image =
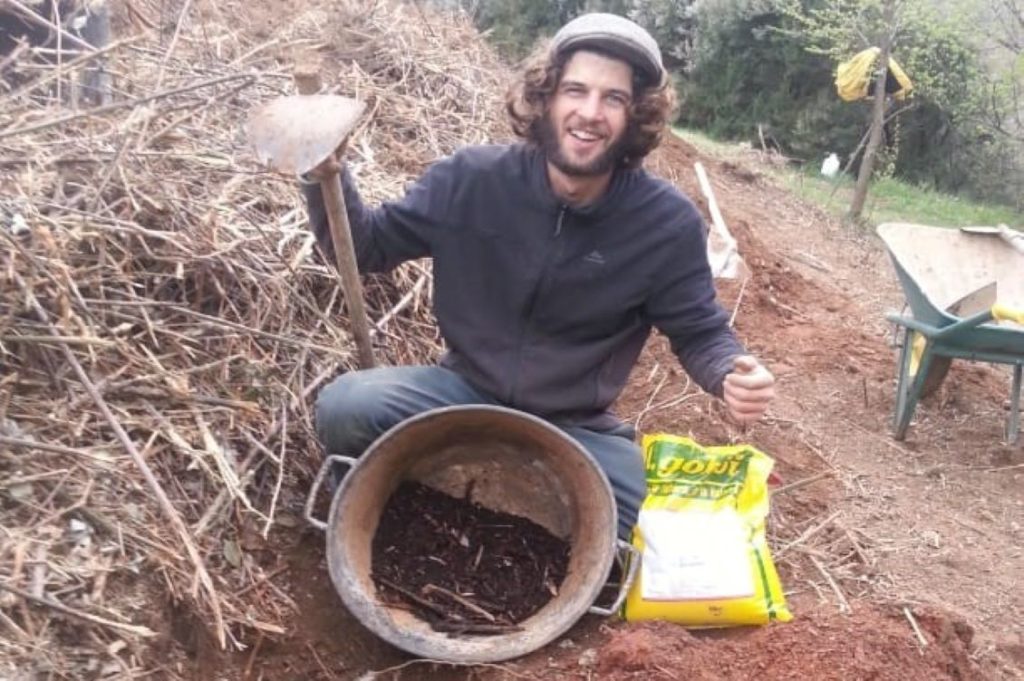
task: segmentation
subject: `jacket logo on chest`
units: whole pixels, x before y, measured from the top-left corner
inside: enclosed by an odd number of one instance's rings
[[[584,261],[595,264],[600,265],[604,265],[605,261],[604,257],[599,251],[595,250],[583,257]]]

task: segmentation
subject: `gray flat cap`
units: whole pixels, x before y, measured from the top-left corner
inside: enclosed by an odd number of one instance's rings
[[[587,47],[591,47],[608,52],[629,62],[654,84],[660,82],[664,71],[660,50],[655,40],[645,29],[628,19],[617,15],[605,13],[588,13],[575,18],[560,29],[552,39],[551,48],[556,54]]]

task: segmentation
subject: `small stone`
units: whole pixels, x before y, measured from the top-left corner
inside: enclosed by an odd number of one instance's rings
[[[11,485],[7,490],[10,497],[18,501],[23,501],[32,497],[34,488],[30,482]]]
[[[935,530],[924,530],[920,535],[922,540],[930,546],[937,549],[940,547],[940,535]]]
[[[226,540],[223,544],[223,555],[226,561],[233,567],[237,568],[241,566],[243,559],[242,551],[238,542],[231,540]]]
[[[569,649],[577,647],[572,639],[567,638],[560,641],[557,645],[558,647],[564,649]]]
[[[282,527],[291,528],[299,527],[300,523],[299,518],[292,514],[288,513],[279,513],[275,518],[275,524]]]
[[[31,231],[27,222],[23,215],[18,213],[14,215],[13,214],[10,225],[10,229],[13,236],[19,236]]]
[[[598,655],[596,649],[588,648],[579,656],[578,665],[581,667],[587,668],[596,666],[598,659]]]

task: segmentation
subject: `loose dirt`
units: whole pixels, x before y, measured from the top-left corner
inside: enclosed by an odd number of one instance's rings
[[[469,635],[501,634],[521,630],[516,624],[531,616],[555,596],[566,574],[570,550],[569,545],[527,518],[494,511],[473,503],[470,496],[459,499],[417,483],[405,482],[395,491],[385,506],[372,545],[372,574],[383,601],[413,610],[436,630]]]
[[[905,635],[906,620],[866,610],[843,619],[816,614],[807,616],[790,626],[732,632],[726,637],[687,633],[668,623],[645,623],[612,632],[597,654],[597,679],[659,678],[710,681],[721,679],[865,679],[920,680],[944,678],[973,679],[976,673],[969,659],[970,630],[949,625],[941,618],[927,618],[924,626],[941,641],[941,646],[925,653]],[[851,629],[862,633],[850,637]]]

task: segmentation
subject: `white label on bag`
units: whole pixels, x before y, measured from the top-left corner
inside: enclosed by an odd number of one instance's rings
[[[697,600],[741,598],[753,596],[755,591],[748,549],[750,531],[735,511],[727,508],[712,512],[689,510],[683,512],[654,509],[641,509],[638,525],[644,544],[641,566],[642,597],[647,600]]]

